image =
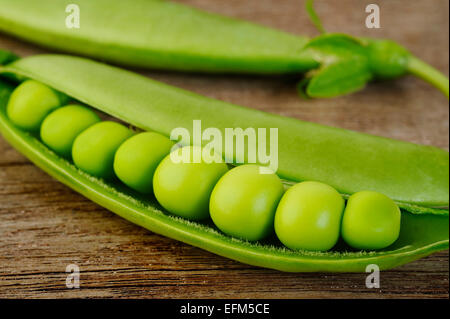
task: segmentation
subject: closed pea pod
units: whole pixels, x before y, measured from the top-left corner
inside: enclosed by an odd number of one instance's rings
[[[160,134],[153,132],[142,132],[128,139],[120,146],[115,155],[114,162],[114,170],[119,179],[128,186],[142,193],[151,193],[153,190],[153,176],[157,166],[166,155],[169,154],[174,143],[166,137]]]
[[[162,161],[157,168],[153,180],[155,196],[159,203],[170,212],[176,215],[192,220],[200,220],[209,217],[209,205],[210,195],[214,186],[222,175],[227,172],[228,168],[219,155],[215,155],[210,162],[205,161],[203,149],[197,146],[187,146],[176,150]]]
[[[219,180],[211,195],[210,208],[211,217],[216,226],[225,233],[232,236],[253,241],[263,239],[273,232],[273,223],[276,207],[284,191],[281,181],[276,174],[267,172],[261,166],[255,165],[243,165],[232,169]]]
[[[13,123],[24,130],[31,131],[38,131],[43,120],[50,112],[65,102],[66,98],[63,94],[58,93],[49,87],[39,82],[31,80],[29,80],[20,84],[11,95],[7,107],[7,112],[8,116]]]
[[[298,87],[311,97],[330,97],[353,92],[362,88],[373,79],[397,77],[409,73],[424,79],[438,88],[448,97],[449,93],[448,79],[438,71],[421,61],[396,43],[380,39],[357,38],[342,34],[325,34],[313,39],[272,29],[267,27],[203,11],[178,3],[167,1],[134,0],[132,5],[122,0],[76,0],[83,13],[82,26],[75,32],[69,28],[60,27],[68,1],[62,0],[0,0],[0,30],[41,45],[117,63],[133,66],[188,71],[247,73],[265,74],[302,73],[310,71]],[[311,5],[308,11],[313,11]]]
[[[110,178],[114,176],[113,168],[114,156],[117,149],[125,140],[133,135],[133,132],[124,126],[118,123],[109,121],[105,121],[93,125],[81,133],[74,141],[72,149],[72,155],[75,165],[85,171],[97,177],[106,178]]]
[[[301,249],[319,251],[325,251],[330,249],[335,245],[338,240],[340,232],[342,215],[344,208],[344,200],[340,194],[333,188],[328,185],[322,183],[309,181],[297,184],[290,188],[285,194],[281,200],[277,209],[275,217],[275,230],[278,237],[283,244],[288,247],[294,249]]]
[[[51,149],[62,156],[67,157],[71,157],[72,146],[75,139],[83,130],[100,121],[99,116],[89,108],[78,105],[68,105],[58,109],[49,114],[44,120],[41,127],[40,134],[42,141]]]

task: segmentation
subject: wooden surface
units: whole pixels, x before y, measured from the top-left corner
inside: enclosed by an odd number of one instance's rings
[[[248,266],[149,232],[122,219],[84,198],[42,172],[0,138],[0,298],[104,297],[115,298],[374,298],[449,297],[449,256],[447,250],[390,271],[381,272],[381,289],[366,289],[365,274],[290,274]],[[448,100],[436,90],[419,80],[409,77],[386,83],[377,83],[356,94],[330,100],[302,100],[297,97],[293,79],[240,76],[212,76],[154,72],[144,72],[153,78],[219,99],[284,115],[321,123],[449,149],[449,115]],[[365,29],[365,6],[375,1],[347,0],[334,1],[318,0],[316,6],[327,30],[346,32],[351,34],[391,38],[408,47],[411,51],[448,75],[449,59],[449,4],[447,0],[378,0],[381,10],[381,29]],[[295,0],[188,0],[183,2],[211,11],[245,19],[294,33],[312,36],[318,35],[303,10],[303,1]],[[0,34],[0,48],[12,50],[24,56],[47,51]],[[77,264],[81,271],[81,289],[67,289],[65,285],[67,264]]]

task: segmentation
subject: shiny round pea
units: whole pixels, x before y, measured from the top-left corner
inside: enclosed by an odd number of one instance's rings
[[[27,80],[20,84],[12,93],[7,105],[7,116],[15,125],[27,131],[38,131],[42,122],[47,115],[49,113],[67,101],[67,97],[64,95],[39,82],[32,80]]]
[[[316,251],[325,251],[331,249],[336,243],[339,237],[342,216],[344,208],[344,199],[333,187],[319,182],[307,181],[295,185],[288,190],[282,198],[277,209],[275,217],[275,231],[280,241],[289,248],[296,250],[298,249]]]
[[[399,208],[393,200],[383,194],[371,191],[362,191],[352,195],[348,200],[344,214],[342,224],[342,234],[343,238],[347,244],[354,248],[361,249],[373,250],[385,248],[395,242],[399,236],[400,231],[401,213]]]
[[[115,155],[114,162],[114,170],[119,179],[128,186],[142,193],[151,193],[153,190],[153,177],[157,166],[170,151],[174,144],[170,139],[160,134],[153,132],[142,132],[128,139],[120,146]]]
[[[114,175],[113,168],[114,156],[117,149],[125,140],[133,135],[133,132],[126,127],[118,123],[109,121],[104,121],[93,125],[86,129],[75,139],[72,149],[72,155],[75,165],[84,171],[94,176],[104,178],[110,178]]]
[[[200,220],[209,217],[209,199],[214,186],[223,174],[227,173],[228,167],[216,153],[213,161],[208,162],[201,156],[202,148],[195,146],[187,146],[176,150],[165,158],[157,168],[154,175],[153,184],[155,197],[162,206],[170,212],[176,215],[192,220]],[[183,152],[190,155],[186,158],[180,161]],[[193,156],[195,154],[200,154],[197,162]]]
[[[226,234],[252,241],[261,239],[273,232],[273,225],[274,217],[277,205],[284,192],[282,182],[276,174],[262,170],[260,166],[248,164],[236,167],[232,169],[219,180],[211,195],[210,206],[210,212],[212,220],[219,229]]]
[[[78,105],[68,105],[57,109],[48,115],[44,120],[41,126],[40,135],[43,142],[51,149],[60,155],[66,157],[70,157],[73,143],[76,137],[83,131],[94,124],[101,121],[100,120],[99,116],[92,110],[86,107]]]

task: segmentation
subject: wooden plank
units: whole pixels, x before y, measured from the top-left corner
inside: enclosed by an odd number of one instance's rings
[[[104,297],[109,298],[414,298],[449,298],[449,251],[436,254],[393,270],[381,272],[381,289],[366,289],[365,274],[291,274],[248,266],[146,231],[118,217],[84,198],[42,172],[0,138],[0,298]],[[300,100],[295,93],[295,78],[184,74],[140,71],[148,76],[219,99],[267,111],[311,121],[449,149],[448,100],[427,84],[411,77],[388,82],[372,84],[362,92],[330,100]],[[365,28],[365,3],[357,0],[335,1],[317,1],[316,7],[328,30],[347,32],[352,34],[391,38],[405,45],[414,53],[448,74],[448,13],[448,1],[404,0],[376,1],[380,4],[382,29],[370,30]],[[303,0],[258,0],[238,1],[185,0],[180,1],[208,10],[260,23],[298,34],[317,35],[303,9]],[[24,56],[48,51],[0,34],[0,48],[9,49]],[[67,289],[65,285],[67,264],[77,264],[81,271],[81,289]]]

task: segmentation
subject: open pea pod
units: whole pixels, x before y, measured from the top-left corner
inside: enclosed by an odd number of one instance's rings
[[[130,66],[188,71],[269,74],[308,73],[300,88],[310,97],[332,97],[353,92],[363,88],[369,80],[398,77],[409,73],[424,79],[438,88],[448,97],[449,93],[449,83],[446,77],[433,68],[416,58],[406,50],[392,41],[369,39],[359,40],[343,35],[326,34],[311,40],[307,37],[294,35],[247,22],[206,12],[177,3],[161,0],[135,0],[131,1],[115,0],[76,0],[76,7],[65,0],[0,0],[0,30],[31,42],[51,48]],[[313,20],[317,24],[318,17],[313,13]],[[77,29],[78,15],[80,24]]]
[[[245,108],[205,97],[160,83],[134,73],[81,58],[61,55],[40,55],[17,60],[0,68],[0,129],[5,139],[43,170],[88,198],[134,223],[160,234],[248,264],[291,272],[312,271],[352,272],[363,271],[368,264],[376,264],[382,269],[392,268],[448,247],[448,211],[426,206],[448,206],[448,191],[449,160],[448,152],[438,149],[349,131],[296,120]],[[330,184],[344,194],[350,194],[362,190],[373,190],[381,192],[396,200],[402,209],[402,223],[400,237],[394,244],[383,250],[369,252],[352,250],[340,244],[329,252],[292,251],[283,247],[274,239],[256,243],[251,243],[224,235],[210,224],[192,222],[172,216],[163,210],[155,199],[137,194],[120,184],[95,178],[79,170],[69,161],[61,158],[47,148],[35,137],[15,127],[6,117],[5,105],[16,80],[26,78],[35,79],[79,101],[144,130],[156,131],[168,136],[173,128],[182,127],[192,131],[192,120],[201,120],[204,128],[215,127],[222,131],[233,127],[278,128],[279,174],[287,183],[305,180],[316,180]],[[222,154],[225,158],[232,155]]]

